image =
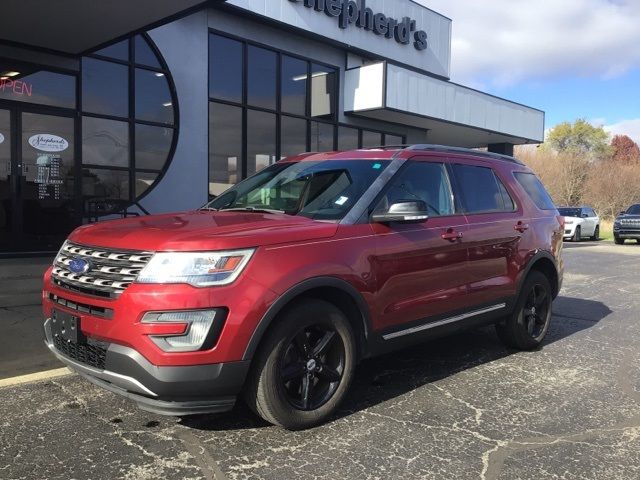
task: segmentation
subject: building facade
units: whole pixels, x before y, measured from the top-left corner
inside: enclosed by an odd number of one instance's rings
[[[230,0],[200,4],[151,28],[139,28],[77,53],[0,39],[0,254],[55,251],[68,233],[78,225],[122,215],[144,215],[197,208],[232,185],[281,158],[306,151],[318,151],[416,143],[434,143],[467,147],[485,147],[500,153],[511,153],[514,145],[543,141],[544,112],[449,82],[452,21],[411,0]]]

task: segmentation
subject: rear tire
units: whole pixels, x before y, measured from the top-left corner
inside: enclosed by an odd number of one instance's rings
[[[592,241],[598,241],[600,238],[600,227],[598,224],[595,229],[594,234],[591,238]]]
[[[553,294],[549,280],[543,273],[535,270],[530,273],[525,280],[513,313],[502,323],[496,325],[496,330],[499,337],[506,346],[520,350],[534,350],[541,345],[547,333],[551,321]]]
[[[580,242],[582,238],[581,237],[581,227],[579,226],[576,227],[572,240],[574,242]]]
[[[256,355],[245,389],[245,401],[252,410],[268,422],[290,430],[306,429],[322,423],[333,414],[346,395],[353,377],[356,360],[356,344],[353,330],[344,313],[332,304],[322,300],[308,299],[294,303],[276,319],[273,327],[267,334]]]

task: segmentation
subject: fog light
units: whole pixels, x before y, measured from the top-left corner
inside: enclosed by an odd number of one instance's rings
[[[222,316],[220,310],[199,310],[196,311],[162,312],[146,313],[142,320],[142,324],[156,324],[160,327],[169,324],[173,324],[177,326],[182,326],[187,325],[186,330],[182,333],[178,335],[159,335],[149,334],[150,339],[162,350],[166,352],[191,352],[201,350],[209,338],[209,333],[212,332],[212,327],[216,321],[222,322],[222,318],[218,319],[217,316]],[[219,329],[214,329],[219,335]]]

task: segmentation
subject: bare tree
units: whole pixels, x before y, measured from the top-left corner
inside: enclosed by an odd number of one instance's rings
[[[591,171],[585,187],[584,197],[585,201],[596,208],[605,219],[613,219],[620,211],[624,210],[634,203],[640,203],[640,164],[631,164],[623,165],[609,161],[603,161],[594,166]]]

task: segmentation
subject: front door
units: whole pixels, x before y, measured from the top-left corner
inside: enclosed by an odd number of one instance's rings
[[[14,107],[10,109],[0,109],[0,198],[0,253],[49,252],[57,250],[65,238],[78,223],[78,215],[74,192],[75,146],[75,119],[62,114]]]

